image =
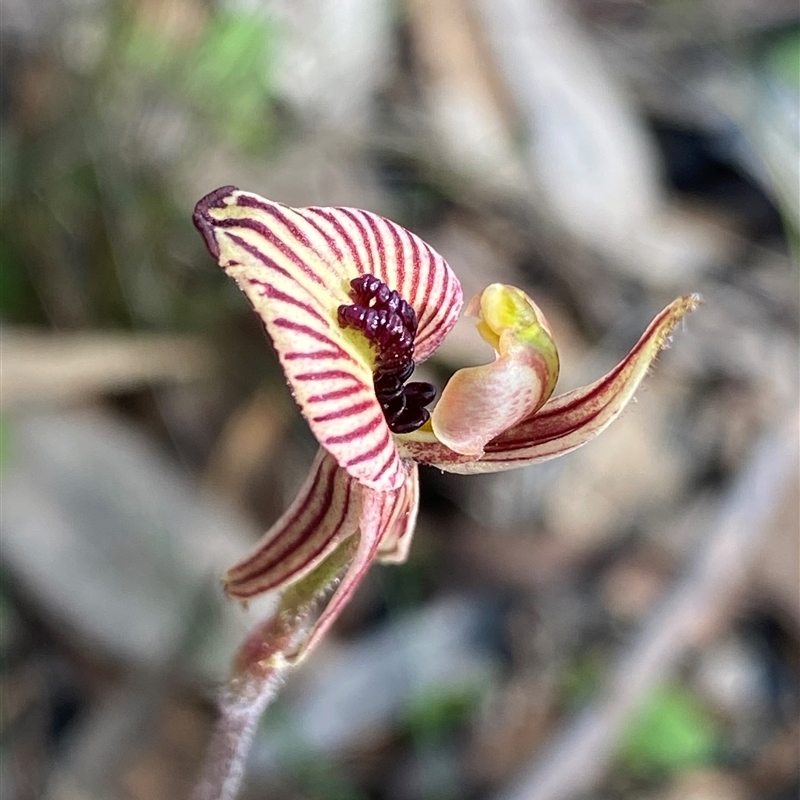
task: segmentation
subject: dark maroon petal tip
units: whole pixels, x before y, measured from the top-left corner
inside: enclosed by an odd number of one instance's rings
[[[219,208],[224,206],[224,198],[239,188],[228,184],[213,191],[198,201],[195,207],[192,218],[194,224],[202,236],[209,251],[214,258],[218,259],[220,254],[219,246],[217,242],[212,224],[208,217],[208,211],[212,208]]]

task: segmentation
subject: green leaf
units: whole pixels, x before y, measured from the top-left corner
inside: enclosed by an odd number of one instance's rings
[[[122,62],[128,71],[149,83],[160,92],[164,91],[183,102],[200,117],[196,124],[211,128],[221,137],[243,147],[261,147],[272,144],[273,134],[269,104],[271,93],[269,74],[273,37],[272,27],[263,14],[229,12],[222,8],[212,15],[196,42],[176,44],[160,33],[134,24],[122,44]]]
[[[707,764],[713,761],[719,745],[719,732],[716,722],[695,695],[682,686],[673,685],[663,687],[652,694],[632,721],[623,737],[620,748],[620,756],[623,766],[634,774],[645,777],[661,773],[679,771],[689,767]]]
[[[273,30],[263,15],[249,14],[236,14],[220,11],[209,24],[202,38],[184,64],[180,84],[183,91],[193,105],[204,112],[223,137],[245,147],[270,143],[272,135],[268,104],[270,97],[269,71],[273,37]]]

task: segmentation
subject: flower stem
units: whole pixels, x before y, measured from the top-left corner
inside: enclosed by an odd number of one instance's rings
[[[242,784],[246,760],[254,739],[260,718],[268,705],[276,695],[282,681],[282,674],[274,669],[267,676],[250,676],[245,686],[240,685],[235,689],[226,689],[219,702],[220,716],[213,730],[202,776],[192,796],[192,800],[233,800]]]
[[[190,800],[234,800],[243,780],[245,764],[262,715],[279,690],[284,676],[307,652],[302,646],[307,638],[320,605],[340,581],[342,575],[353,559],[359,536],[352,536],[337,547],[331,555],[307,575],[284,591],[274,614],[256,627],[248,634],[234,658],[232,675],[219,701],[220,716],[212,732],[203,772]]]

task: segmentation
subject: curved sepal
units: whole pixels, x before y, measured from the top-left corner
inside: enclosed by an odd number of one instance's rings
[[[406,562],[412,541],[418,513],[419,503],[419,468],[414,462],[407,462],[409,472],[408,477],[402,488],[405,496],[398,499],[397,504],[398,511],[395,522],[388,529],[381,539],[381,543],[376,556],[377,562],[385,564],[400,564]]]
[[[365,489],[338,466],[331,455],[320,448],[304,484],[291,506],[262,538],[251,555],[229,570],[224,577],[225,590],[232,597],[243,600],[298,581],[320,564],[342,541],[356,533],[359,526]]]
[[[346,568],[342,570],[338,586],[296,653],[291,656],[290,663],[296,663],[304,658],[322,638],[341,612],[355,591],[371,565],[382,551],[393,553],[399,552],[402,539],[410,540],[416,515],[418,496],[415,465],[404,464],[404,469],[408,468],[407,479],[398,491],[378,492],[368,489],[363,489],[358,538],[354,556]]]
[[[553,394],[559,373],[559,359],[549,328],[538,306],[519,288],[493,283],[470,303],[466,313],[480,316],[478,329],[484,339],[496,349],[496,360],[490,364],[458,370],[447,383],[431,417],[431,426],[438,440],[457,453],[475,457],[481,456],[487,443],[538,409]]]
[[[302,597],[304,584],[315,585],[321,580],[311,577],[312,573],[324,576],[323,586],[336,587],[317,619],[307,627],[292,659],[301,658],[322,636],[344,607],[374,560],[395,562],[403,560],[411,539],[418,509],[418,469],[415,463],[402,462],[404,479],[399,489],[386,492],[378,492],[364,487],[337,465],[331,456],[321,447],[303,487],[291,507],[267,533],[252,554],[227,572],[224,578],[226,592],[233,598],[245,600],[271,590],[283,589],[285,597],[292,597],[291,608],[302,604],[310,610],[320,597]],[[335,561],[341,561],[341,566],[327,567]],[[286,655],[287,647],[283,646],[280,651]],[[291,630],[298,632],[293,621]]]
[[[290,208],[232,187],[222,187],[197,203],[193,220],[213,256],[242,289],[270,335],[292,391],[316,438],[348,473],[368,487],[379,490],[398,489],[404,478],[398,452],[373,389],[374,355],[361,334],[340,327],[337,317],[338,306],[351,304],[349,281],[361,274],[375,274],[415,308],[419,322],[413,358],[419,363],[431,354],[456,321],[463,301],[459,282],[441,256],[412,233],[376,214],[349,208]]]
[[[422,430],[398,438],[403,455],[447,471],[465,474],[500,471],[546,460],[568,453],[591,440],[616,419],[631,400],[661,349],[665,347],[674,328],[683,317],[702,302],[697,294],[680,297],[664,309],[651,323],[639,341],[623,360],[606,375],[590,385],[558,396],[545,403],[539,410],[488,443],[483,456],[478,460],[454,452],[437,440],[433,432]]]

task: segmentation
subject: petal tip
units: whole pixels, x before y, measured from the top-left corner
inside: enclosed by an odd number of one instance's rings
[[[687,313],[696,309],[705,302],[702,296],[698,293],[692,293],[679,298],[678,301],[683,309],[683,313]]]
[[[202,236],[209,251],[216,260],[220,258],[220,249],[214,232],[214,228],[209,216],[210,208],[222,208],[225,204],[224,200],[233,192],[238,190],[238,186],[226,185],[211,192],[199,200],[196,205],[192,217],[193,223]]]
[[[221,583],[223,591],[229,598],[237,600],[246,607],[247,605],[247,596],[243,596],[238,593],[236,587],[236,579],[232,574],[232,570],[228,570],[223,575],[221,579]]]
[[[678,298],[665,308],[660,316],[661,332],[653,342],[657,350],[661,350],[668,345],[673,331],[678,323],[689,313],[695,310],[705,302],[699,293],[692,293]]]

